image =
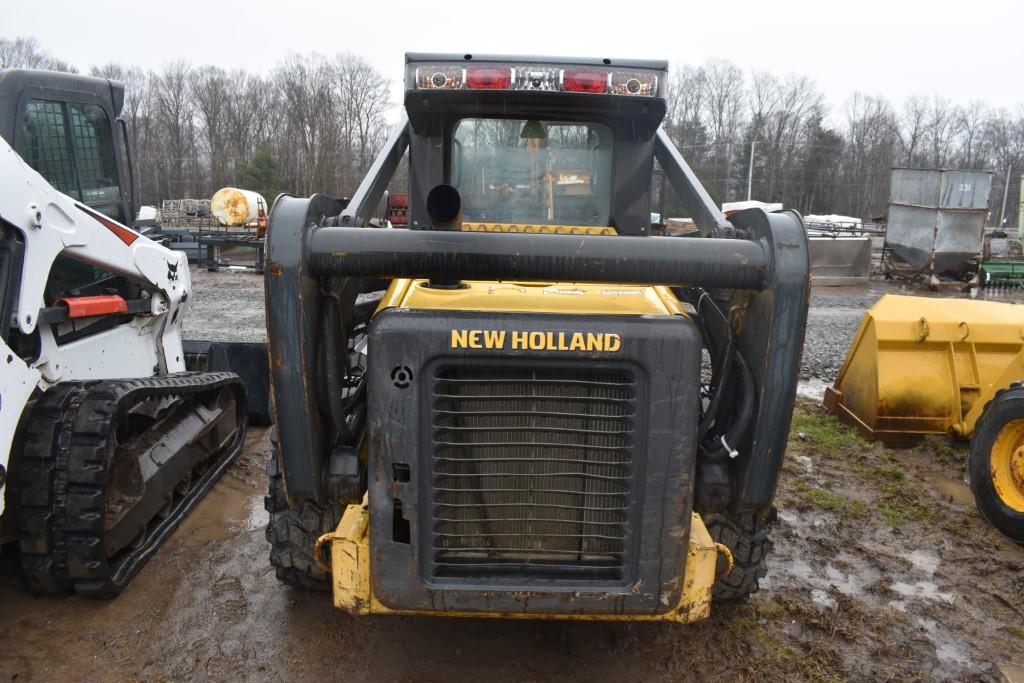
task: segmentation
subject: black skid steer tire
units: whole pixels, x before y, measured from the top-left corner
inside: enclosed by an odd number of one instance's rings
[[[269,518],[266,530],[266,540],[271,544],[270,563],[275,569],[277,579],[288,586],[308,591],[327,592],[331,589],[330,575],[317,564],[314,558],[315,543],[322,534],[332,531],[337,527],[346,506],[340,503],[330,503],[323,507],[309,501],[303,502],[296,508],[290,507],[285,492],[283,479],[274,455],[268,467],[269,490],[264,502]]]
[[[1024,498],[1024,484],[1021,480],[1019,452],[1015,455],[1018,464],[1017,477],[1007,476],[1008,472],[1001,472],[1000,481],[1005,490],[1001,496],[996,480],[996,472],[1003,469],[996,464],[1000,457],[1011,457],[1007,450],[1017,450],[1024,441],[1021,425],[1024,420],[1024,385],[1018,382],[1005,389],[999,391],[985,407],[972,435],[968,469],[970,485],[979,512],[995,527],[1014,542],[1024,546],[1024,507],[1021,503]],[[1011,435],[1015,430],[1018,436],[1015,440]]]
[[[769,537],[770,523],[754,513],[742,513],[736,516],[714,513],[704,518],[706,528],[714,540],[728,547],[732,554],[734,563],[731,571],[723,576],[726,569],[726,560],[720,556],[718,572],[721,577],[715,584],[713,590],[713,599],[717,601],[737,601],[745,599],[758,590],[760,579],[767,574],[767,557],[773,546]]]

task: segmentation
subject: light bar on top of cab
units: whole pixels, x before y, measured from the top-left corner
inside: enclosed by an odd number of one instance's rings
[[[649,71],[581,66],[563,66],[555,64],[503,64],[487,63],[463,65],[462,64],[410,64],[413,89],[422,90],[496,90],[568,92],[646,97],[658,96],[658,74]]]

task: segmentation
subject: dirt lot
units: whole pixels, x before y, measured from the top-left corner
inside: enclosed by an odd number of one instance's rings
[[[894,451],[862,442],[805,398],[798,408],[781,486],[769,574],[762,591],[745,604],[717,606],[711,620],[697,625],[601,624],[381,617],[354,619],[332,609],[328,596],[303,594],[278,585],[267,562],[262,501],[270,437],[265,430],[253,430],[243,456],[120,598],[110,602],[32,597],[25,591],[9,548],[0,561],[0,679],[23,681],[157,681],[440,680],[584,681],[597,680],[1024,680],[1024,551],[998,535],[977,515],[963,477],[967,447],[936,438],[913,450]],[[258,278],[249,275],[195,273],[199,308],[189,318],[189,336],[261,339],[262,302]],[[816,294],[808,340],[844,351],[865,304],[879,295],[877,288]],[[804,375],[827,378],[835,356],[816,346]]]

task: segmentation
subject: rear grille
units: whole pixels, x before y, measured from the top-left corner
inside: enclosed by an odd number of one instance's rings
[[[636,380],[624,370],[466,366],[440,368],[434,376],[432,423],[433,544],[432,569],[434,577],[475,579],[496,578],[584,579],[602,582],[622,581],[626,578],[633,515],[634,419],[636,412]]]

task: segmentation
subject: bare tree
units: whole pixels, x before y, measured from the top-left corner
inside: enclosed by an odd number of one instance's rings
[[[908,96],[895,110],[884,98],[854,94],[834,122],[814,81],[796,74],[783,78],[767,72],[744,73],[728,61],[711,61],[701,66],[680,65],[664,85],[667,110],[663,126],[716,200],[725,201],[744,196],[752,142],[755,146],[753,182],[754,196],[812,212],[844,212],[870,219],[885,210],[891,166],[955,166],[996,171],[990,204],[996,216],[1008,181],[1008,220],[1016,220],[1020,175],[1024,170],[1024,105],[1014,111],[992,110],[979,100],[959,106],[941,97]],[[390,106],[388,80],[359,55],[341,54],[327,57],[314,53],[289,56],[267,75],[178,62],[149,74],[129,65],[108,64],[91,68],[91,74],[123,81],[126,85],[123,117],[128,121],[135,163],[136,194],[144,203],[185,196],[208,196],[220,186],[237,182],[240,168],[274,191],[345,195],[353,192],[386,138]],[[72,66],[49,54],[34,37],[0,38],[0,66],[75,70]],[[482,126],[479,135],[519,135],[511,128]]]
[[[911,95],[904,102],[900,119],[898,132],[900,144],[902,149],[902,164],[906,166],[913,166],[919,163],[917,159],[922,142],[925,135],[926,121],[929,107],[927,99],[918,95]]]
[[[857,93],[848,101],[846,109],[846,143],[844,159],[844,183],[847,189],[846,203],[848,215],[867,217],[880,215],[886,204],[890,170],[893,164],[896,130],[895,116],[890,104],[883,98],[868,96]]]
[[[226,146],[228,119],[227,111],[228,101],[234,97],[231,80],[222,68],[207,65],[192,70],[189,76],[189,92],[194,105],[199,132],[199,136],[202,140],[207,164],[209,182],[211,186],[220,187],[228,182],[228,163]]]
[[[334,64],[338,94],[341,108],[340,117],[346,140],[346,147],[350,155],[346,170],[352,175],[345,179],[344,185],[353,186],[368,168],[376,151],[383,142],[386,134],[384,116],[389,106],[389,82],[362,58],[351,54],[344,54],[337,57]]]
[[[729,197],[734,183],[732,158],[734,147],[739,141],[739,135],[743,124],[744,74],[735,64],[723,61],[711,61],[703,67],[706,86],[706,97],[704,101],[712,152],[710,162],[714,180],[709,184],[723,200]]]
[[[987,151],[984,146],[985,141],[983,135],[985,126],[989,117],[989,110],[983,102],[976,100],[964,106],[959,108],[953,124],[959,147],[957,155],[957,166],[973,169],[982,168]]]
[[[77,69],[68,63],[54,57],[41,47],[37,39],[33,37],[20,37],[13,39],[0,38],[0,68],[24,68],[41,69],[77,73]]]
[[[158,137],[159,144],[153,146],[159,158],[162,186],[170,197],[192,197],[198,188],[197,180],[199,165],[195,152],[195,108],[190,87],[191,66],[184,62],[175,62],[165,67],[161,73],[151,75],[150,82],[151,107],[155,124],[164,133]]]

